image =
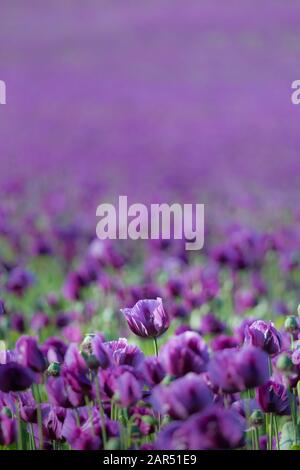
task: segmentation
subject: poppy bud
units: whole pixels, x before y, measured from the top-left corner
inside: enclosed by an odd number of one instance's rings
[[[10,408],[6,406],[5,405],[2,409],[1,413],[6,415],[8,418],[12,418],[13,416],[12,412]]]
[[[56,377],[60,375],[60,364],[57,362],[52,362],[49,366],[47,370],[47,373],[48,375]]]
[[[92,353],[92,341],[95,336],[95,334],[93,333],[88,333],[90,334],[86,334],[80,346],[81,350],[82,351],[86,352],[90,354]]]
[[[290,371],[293,367],[293,363],[289,355],[287,354],[281,354],[278,358],[276,364],[277,369],[281,370],[282,371]]]
[[[262,425],[263,425],[264,421],[264,414],[261,410],[257,409],[252,413],[250,417],[250,421],[253,426],[258,427]]]
[[[288,333],[293,334],[297,333],[299,330],[299,326],[297,320],[298,319],[294,316],[288,316],[285,321],[284,326],[285,329]]]

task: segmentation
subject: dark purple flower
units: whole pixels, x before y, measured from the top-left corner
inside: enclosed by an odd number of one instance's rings
[[[225,349],[235,348],[240,345],[238,338],[232,336],[221,334],[212,340],[210,344],[213,351],[217,351]]]
[[[16,391],[20,391],[25,390],[31,386],[34,380],[34,376],[32,372],[29,368],[23,366],[15,362],[10,362],[6,364],[0,365],[0,390],[4,392]]]
[[[24,332],[26,328],[25,325],[25,321],[24,317],[22,313],[15,313],[10,316],[10,323],[11,329],[16,331],[20,333],[22,333]]]
[[[160,359],[156,357],[146,357],[144,361],[142,362],[140,367],[139,369],[142,375],[142,376],[146,383],[148,385],[151,387],[155,385],[157,385],[162,381],[165,376],[165,371],[161,364]]]
[[[117,365],[126,365],[134,367],[138,367],[142,363],[144,359],[144,354],[137,346],[128,344],[128,343],[126,338],[119,338],[118,340],[114,341],[105,342],[104,344],[107,349],[112,353],[113,362]]]
[[[66,351],[67,351],[67,345],[60,338],[56,337],[49,337],[44,343],[41,347],[41,349],[44,354],[47,358],[49,363],[53,362],[57,362],[62,363],[64,359]]]
[[[6,313],[5,304],[3,300],[1,298],[0,301],[0,317],[4,316]]]
[[[126,408],[133,405],[142,398],[142,388],[140,383],[134,375],[134,374],[129,371],[125,371],[117,380],[117,388],[118,400],[122,406],[126,407]]]
[[[200,330],[201,334],[217,334],[221,333],[225,330],[226,326],[223,322],[218,319],[213,313],[208,313],[202,317],[200,326]]]
[[[189,331],[171,338],[160,350],[160,359],[163,366],[168,374],[178,377],[182,376],[189,372],[201,373],[205,371],[206,369],[209,358],[207,347],[202,337],[198,333]]]
[[[274,413],[278,415],[289,415],[291,411],[290,406],[289,394],[286,388],[281,384],[271,380],[257,389],[257,399],[263,411],[267,413]]]
[[[147,299],[138,301],[133,308],[127,308],[120,310],[125,316],[131,331],[138,336],[143,337],[157,337],[163,334],[169,328],[169,319],[164,309],[161,298],[157,298],[156,300],[149,300]]]
[[[33,284],[34,280],[34,279],[33,275],[24,269],[19,267],[15,267],[10,273],[6,285],[7,290],[12,292],[16,295],[21,297],[24,293],[27,288]]]
[[[199,412],[212,403],[213,399],[213,395],[201,377],[193,373],[190,373],[172,382],[167,386],[162,385],[156,386],[153,390],[151,399],[155,409],[162,414],[167,414],[172,418],[182,420],[195,413]]]
[[[33,316],[30,323],[30,327],[31,327],[33,331],[37,332],[46,327],[50,324],[50,321],[49,316],[42,312],[38,312],[33,315]]]
[[[281,351],[282,341],[281,335],[271,322],[267,322],[260,320],[255,321],[245,328],[245,344],[251,344],[262,349],[268,353],[269,355],[273,355],[277,354]]]
[[[47,368],[47,364],[44,356],[42,352],[38,346],[35,338],[28,336],[23,336],[19,338],[16,344],[16,350],[18,361],[21,364],[30,368],[35,372],[43,372]]]
[[[245,418],[250,415],[256,410],[260,410],[260,406],[257,401],[256,399],[250,399],[246,398],[248,399],[241,399],[236,401],[231,405],[231,409],[235,410],[237,412],[243,417]]]
[[[222,391],[229,393],[233,393],[256,387],[265,383],[269,377],[268,355],[256,347],[248,346],[240,350],[228,349],[217,352],[210,362],[208,368],[209,376],[213,384],[217,385]]]
[[[7,446],[15,442],[17,438],[17,425],[16,421],[2,412],[1,414],[0,412],[0,445],[5,446]]]
[[[89,376],[89,371],[85,361],[80,353],[77,348],[76,344],[70,344],[67,350],[65,357],[64,363],[61,370],[62,375],[66,382],[76,394],[77,393],[88,392],[91,388],[91,384]]]
[[[176,439],[182,448],[190,450],[201,450],[234,449],[244,446],[244,438],[246,427],[246,421],[237,413],[233,411],[220,408],[216,406],[211,406],[205,412],[191,416],[176,433]]]

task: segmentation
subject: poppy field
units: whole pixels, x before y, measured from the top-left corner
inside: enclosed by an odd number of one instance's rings
[[[15,2],[2,0],[0,23],[0,80],[6,83],[6,98],[0,108],[0,450],[98,450],[300,450],[300,302],[299,109],[291,101],[290,83],[298,78],[299,8],[295,3],[263,0],[228,1],[216,6],[212,0],[166,1],[163,9],[158,2],[128,0],[121,2],[91,0],[88,7],[74,0],[71,13],[66,2]],[[126,195],[131,203],[204,204],[204,245],[200,250],[188,251],[185,239],[99,239],[96,232],[98,204],[115,202]]]

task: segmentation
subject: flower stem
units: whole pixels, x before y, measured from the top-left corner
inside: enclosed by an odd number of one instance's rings
[[[155,354],[157,358],[158,356],[158,346],[157,339],[158,338],[154,337],[154,344]]]

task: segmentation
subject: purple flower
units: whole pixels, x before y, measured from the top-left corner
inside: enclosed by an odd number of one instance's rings
[[[281,350],[282,343],[282,339],[280,334],[274,326],[272,322],[267,322],[260,320],[258,320],[246,326],[245,331],[245,343],[258,347],[266,351],[269,355],[273,355],[278,354]]]
[[[15,362],[10,362],[6,364],[0,365],[0,390],[4,392],[16,391],[20,391],[25,390],[31,386],[34,380],[34,376],[32,372],[29,368],[23,366]]]
[[[169,319],[163,307],[162,300],[160,297],[155,300],[141,300],[136,303],[133,308],[127,308],[120,310],[125,316],[131,331],[138,336],[143,337],[157,337],[163,334],[169,328]]]
[[[34,280],[34,278],[32,274],[22,268],[18,267],[15,267],[10,273],[6,285],[7,290],[14,293],[16,295],[20,297],[23,296],[24,293],[27,288],[33,284]]]
[[[4,316],[6,314],[6,310],[4,301],[1,298],[0,301],[0,317]]]
[[[62,375],[66,382],[76,394],[77,393],[88,392],[91,388],[91,384],[90,380],[88,376],[89,371],[87,367],[86,363],[82,356],[78,350],[76,344],[70,344],[67,350],[65,357],[65,361],[62,367]]]
[[[225,324],[221,321],[212,313],[207,313],[209,314],[204,315],[201,320],[200,330],[201,334],[217,334],[222,333],[225,329],[226,328]]]
[[[184,420],[189,416],[202,410],[209,405],[212,404],[213,399],[213,395],[201,377],[193,373],[189,373],[183,377],[176,380],[168,386],[159,385],[153,389],[152,395],[152,399],[151,399],[155,409],[162,414],[167,414],[174,419]]]
[[[142,388],[140,383],[132,373],[126,370],[117,380],[118,401],[122,404],[121,405],[127,408],[133,405],[142,398]]]
[[[160,350],[160,359],[163,366],[168,374],[178,377],[182,376],[190,372],[200,373],[205,371],[206,369],[209,358],[207,347],[202,337],[197,333],[189,331],[171,338]]]
[[[233,411],[220,408],[216,406],[212,406],[202,413],[191,416],[176,433],[176,438],[180,444],[180,448],[191,450],[201,450],[234,449],[244,446],[244,436],[246,428],[246,422],[239,414]]]
[[[60,338],[56,337],[49,337],[44,343],[41,347],[41,349],[44,354],[47,358],[49,363],[53,362],[57,362],[62,363],[64,359],[66,351],[67,351],[67,345]]]
[[[128,344],[127,339],[125,338],[119,338],[118,340],[114,341],[105,342],[104,345],[112,354],[113,362],[117,365],[126,365],[134,367],[138,367],[142,363],[144,359],[144,354],[137,346]]]
[[[16,349],[18,361],[21,364],[30,368],[35,372],[43,372],[47,368],[47,364],[42,352],[38,347],[36,339],[32,337],[28,336],[23,336],[16,342]]]
[[[213,339],[210,344],[213,351],[217,351],[225,349],[236,348],[240,345],[239,341],[236,337],[223,334],[213,338]]]
[[[44,313],[42,312],[38,312],[34,314],[31,320],[30,325],[32,329],[33,330],[37,332],[46,327],[50,324],[50,320],[48,316]]]
[[[267,354],[257,348],[250,346],[246,346],[240,350],[228,349],[217,352],[210,362],[208,369],[209,376],[213,384],[218,386],[223,391],[229,393],[233,393],[256,387],[265,383],[269,377],[268,358]]]
[[[281,384],[271,380],[257,389],[257,399],[263,411],[267,413],[274,413],[278,415],[289,415],[291,411],[290,406],[289,394],[286,388]]]
[[[163,367],[162,366],[159,358],[155,357],[146,357],[144,361],[142,363],[139,369],[146,383],[151,387],[155,385],[157,385],[162,381],[165,376],[165,372]]]
[[[0,445],[5,446],[7,446],[15,442],[17,437],[17,428],[16,421],[13,419],[9,417],[4,413],[2,412],[0,415]]]

